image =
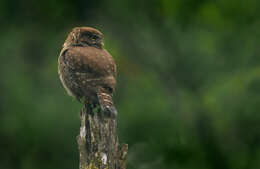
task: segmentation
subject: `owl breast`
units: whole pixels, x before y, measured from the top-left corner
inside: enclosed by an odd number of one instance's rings
[[[64,61],[61,56],[60,56],[58,60],[58,71],[59,77],[62,83],[62,84],[66,91],[69,96],[76,97],[72,90],[71,90],[72,88],[69,82],[67,81],[72,78],[68,77],[69,75],[70,77],[69,72],[69,71],[65,69],[67,69],[65,64]]]
[[[75,96],[69,88],[69,86],[68,88],[65,82],[64,78],[60,72],[61,71],[57,71],[59,72],[59,77],[62,83],[62,84],[66,91],[69,96],[75,97]]]

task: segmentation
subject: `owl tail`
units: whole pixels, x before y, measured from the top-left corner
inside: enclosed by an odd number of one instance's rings
[[[101,92],[97,93],[97,94],[99,102],[100,105],[102,110],[103,110],[104,114],[111,117],[116,117],[117,113],[117,111],[113,103],[112,97],[111,94],[109,94],[105,92]]]

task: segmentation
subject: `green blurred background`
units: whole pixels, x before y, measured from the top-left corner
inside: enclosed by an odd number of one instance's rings
[[[67,95],[60,82],[57,73],[57,59],[62,45],[68,33],[76,26],[93,26],[105,34],[105,47],[114,57],[118,66],[118,84],[114,102],[119,112],[118,123],[120,142],[129,143],[127,169],[255,169],[260,168],[260,74],[260,1],[256,0],[152,0],[115,0],[111,1],[101,0],[90,1],[86,0],[37,0],[0,0],[0,7],[0,76],[0,169],[67,169],[78,168],[78,154],[76,140],[79,130],[79,112],[82,106],[78,102]]]

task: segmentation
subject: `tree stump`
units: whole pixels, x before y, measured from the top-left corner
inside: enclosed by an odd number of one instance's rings
[[[126,156],[128,148],[128,144],[122,144],[120,147],[117,134],[117,122],[115,117],[108,117],[104,116],[99,112],[95,112],[91,109],[84,107],[81,111],[80,117],[81,121],[80,133],[77,139],[79,151],[80,159],[79,169],[126,169]]]

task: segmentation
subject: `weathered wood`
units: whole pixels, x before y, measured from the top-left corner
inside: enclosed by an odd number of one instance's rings
[[[79,168],[82,169],[126,169],[126,156],[128,148],[128,144],[119,145],[117,133],[117,125],[116,118],[102,116],[99,112],[95,112],[91,109],[83,108],[81,112],[81,122],[80,133],[77,139],[80,157],[80,163]]]

